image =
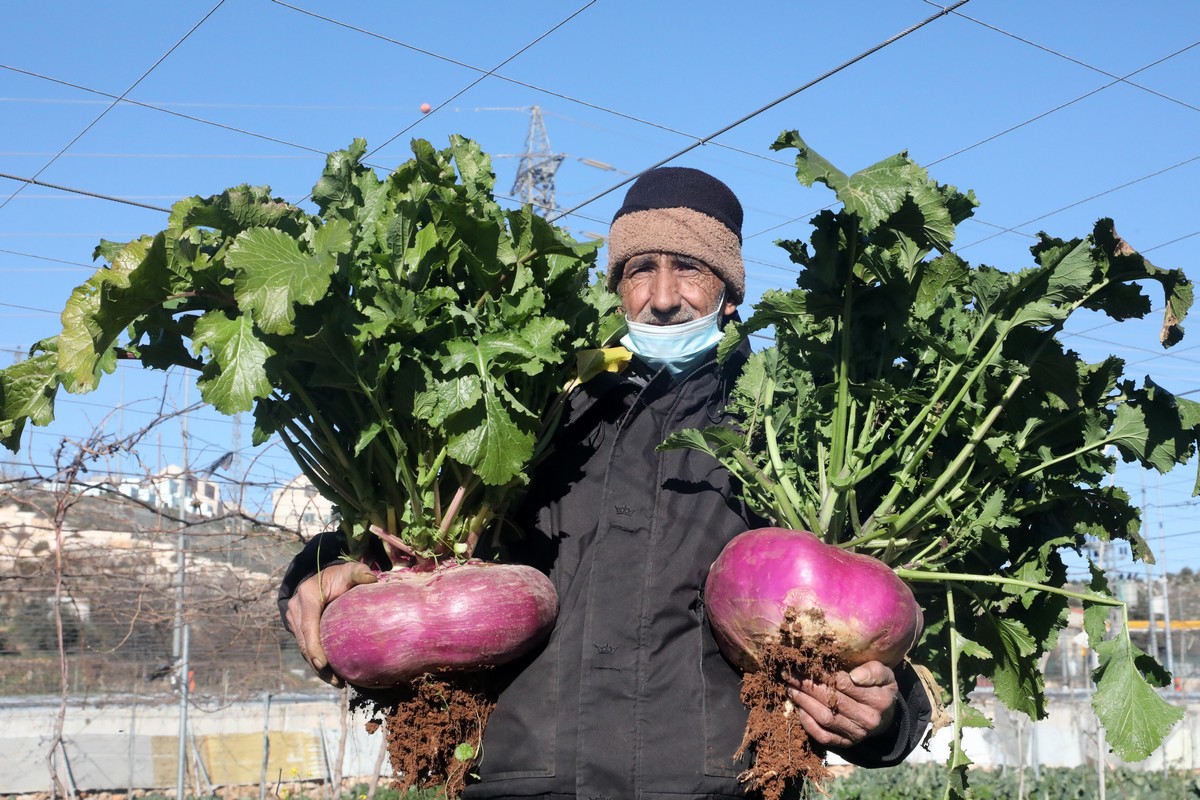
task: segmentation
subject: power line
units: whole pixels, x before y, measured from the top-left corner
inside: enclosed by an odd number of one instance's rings
[[[294,160],[310,158],[310,156],[291,154],[236,154],[208,153],[154,153],[146,152],[112,153],[64,153],[60,157],[66,159],[74,158],[91,159],[172,159],[195,160],[209,159],[230,160]],[[0,157],[39,157],[53,155],[51,152],[0,152]]]
[[[1000,131],[962,148],[928,162],[924,166],[928,167],[941,163],[1022,128],[1120,83],[1125,83],[1196,110],[1200,108],[1150,90],[1137,84],[1131,83],[1127,79],[1137,74],[1174,58],[1200,45],[1200,40],[1145,65],[1122,77],[1117,76],[1064,55],[980,21],[957,12],[953,12],[958,16],[1019,40],[1025,43],[1059,56],[1115,79],[1111,82]],[[794,218],[746,237],[751,238],[794,223],[806,218],[814,211],[809,214]],[[1015,232],[1010,228],[1004,229],[1001,233]],[[992,225],[992,223],[974,220],[983,224]],[[928,4],[937,6],[935,3],[925,0]],[[954,11],[953,7],[947,11]]]
[[[585,4],[543,33],[473,81],[446,100],[440,103],[430,110],[430,114],[435,113],[465,93],[488,77],[494,75],[496,71],[512,61],[565,25],[593,5],[598,0],[589,0]],[[388,139],[381,145],[374,148],[372,152],[377,152],[391,143],[420,123],[427,115],[423,115]],[[325,18],[279,0],[271,0],[277,4],[321,19]]]
[[[328,153],[324,150],[308,146],[195,116],[171,110],[162,106],[138,101],[126,97],[115,95],[82,85],[5,64],[0,64],[0,69],[6,70],[100,96],[114,99],[118,102],[213,127],[233,133],[305,151],[323,156]]]
[[[0,302],[0,307],[10,308],[27,311],[31,311],[53,315],[56,315],[60,313],[49,309],[27,306],[23,305]]]
[[[39,180],[34,177],[28,177],[13,175],[8,173],[0,172],[0,177],[22,183],[26,185],[36,185],[61,191],[123,204],[164,213],[170,213],[170,209],[138,202],[130,199],[117,197],[87,190],[47,182]],[[15,192],[0,204],[1,209],[19,193]],[[50,164],[46,164],[37,174],[40,174]]]
[[[115,108],[124,97],[131,92],[179,47],[224,4],[225,0],[218,0],[217,4],[211,9],[190,29],[123,92],[121,96],[108,105],[103,111],[66,144],[29,179],[16,191],[0,203],[1,210],[28,185],[35,183],[37,178],[47,169],[64,153],[85,135],[111,111]]]
[[[552,221],[560,219],[589,204],[632,182],[645,173],[664,165],[701,146],[789,99],[881,50],[969,2],[971,0],[960,0],[955,3],[883,41],[784,95],[745,115],[662,160],[629,177],[597,195],[555,216]]]
[[[1127,79],[1184,51],[1196,47],[1200,42],[1196,42],[1165,58],[1147,65],[1122,77],[1066,54],[1020,36],[1012,32],[960,12],[955,12],[956,16],[1054,56],[1090,70],[1170,102],[1195,111],[1200,111],[1200,107]],[[938,5],[932,0],[924,0],[929,5]]]
[[[479,73],[498,80],[576,105],[604,113],[622,119],[747,156],[783,166],[792,166],[788,162],[768,155],[717,142],[703,142],[704,137],[674,128],[661,123],[634,115],[544,87],[507,76],[495,71],[476,66],[388,36],[383,34],[277,0],[271,0],[276,4],[327,23],[398,46],[455,66]]]
[[[955,253],[1010,232],[1016,232],[1018,228],[1022,228],[1098,198],[1129,187],[1190,164],[1200,160],[1200,155],[1196,155],[1164,168],[1073,202],[1052,211],[1045,213],[993,234],[960,247],[954,248]]]
[[[1083,94],[1071,100],[1051,108],[1026,120],[951,153],[929,162],[924,166],[932,166],[948,160],[1017,130],[1108,89],[1117,84],[1126,82],[1126,78],[1130,77],[1173,58],[1200,45],[1199,40],[1168,55],[1158,59],[1134,71],[1123,77],[1117,77],[1112,81]]]

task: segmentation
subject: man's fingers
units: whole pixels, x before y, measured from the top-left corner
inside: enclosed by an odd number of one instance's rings
[[[298,643],[301,654],[320,679],[338,688],[344,683],[331,669],[320,639],[320,622],[324,610],[329,603],[356,586],[377,582],[377,577],[367,565],[356,562],[342,562],[324,567],[315,575],[302,582],[288,604],[286,614],[289,625]]]
[[[828,748],[848,747],[866,738],[870,734],[855,717],[834,710],[810,695],[798,690],[790,690],[789,693],[795,706],[795,713],[801,726],[812,741],[821,746]]]
[[[359,563],[354,565],[350,575],[352,585],[360,585],[374,583],[378,581],[377,577],[373,571],[364,564]]]
[[[302,639],[302,651],[313,668],[319,672],[329,666],[322,646],[320,642],[320,617],[319,612],[305,614],[302,623],[299,639]]]
[[[801,680],[798,687],[789,689],[789,695],[796,707],[804,713],[802,719],[806,731],[819,743],[828,747],[847,747],[885,730],[892,722],[897,689],[892,671],[876,661],[848,673],[842,672],[833,675],[828,683],[818,683],[808,679]]]
[[[893,671],[877,661],[873,661],[857,666],[848,673],[848,678],[857,687],[873,687],[886,686],[896,681]]]

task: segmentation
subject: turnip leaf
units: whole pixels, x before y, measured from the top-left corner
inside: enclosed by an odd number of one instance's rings
[[[267,397],[273,389],[263,364],[273,351],[255,334],[250,318],[242,316],[232,320],[220,310],[207,313],[197,322],[193,340],[195,351],[207,350],[212,358],[206,365],[198,382],[202,398],[223,414],[234,414],[251,410],[256,399]]]
[[[294,304],[311,305],[324,296],[337,265],[336,255],[350,248],[349,228],[343,223],[335,221],[323,227],[314,237],[315,252],[310,254],[301,251],[298,241],[279,229],[255,228],[242,233],[232,244],[226,256],[226,264],[235,271],[234,294],[239,306],[250,313],[260,331],[270,334],[287,334],[293,332]]]
[[[449,456],[472,468],[487,485],[502,486],[515,478],[525,463],[524,453],[533,446],[534,434],[522,430],[515,424],[507,409],[496,395],[484,395],[482,416],[460,415],[449,422],[450,435],[448,449]],[[469,422],[470,428],[460,422],[465,416]]]
[[[450,380],[438,381],[428,390],[418,393],[415,399],[414,414],[436,427],[444,426],[447,420],[458,414],[475,406],[483,398],[482,382],[478,375],[464,375]]]
[[[1184,709],[1166,702],[1153,688],[1146,676],[1154,674],[1156,663],[1133,644],[1127,635],[1120,635],[1094,646],[1101,662],[1093,677],[1096,683],[1092,704],[1108,735],[1108,741],[1114,752],[1124,760],[1137,761],[1145,759],[1158,748],[1172,728],[1184,715]]]
[[[55,393],[59,384],[59,376],[57,368],[57,354],[51,351],[36,354],[0,372],[0,443],[14,452],[18,447],[26,419],[37,425],[47,425],[53,418]]]

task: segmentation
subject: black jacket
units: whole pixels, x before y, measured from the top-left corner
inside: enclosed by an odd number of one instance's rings
[[[741,505],[729,474],[707,455],[693,450],[656,451],[657,446],[672,431],[717,424],[741,360],[736,358],[722,370],[711,359],[681,381],[632,369],[626,375],[604,374],[583,386],[558,432],[552,453],[540,464],[515,520],[525,537],[507,545],[504,557],[540,568],[551,577],[559,593],[560,613],[546,647],[524,662],[502,694],[485,730],[478,783],[467,788],[466,798],[644,798],[743,797],[736,778],[749,764],[734,760],[748,714],[739,697],[740,674],[721,657],[705,618],[702,588],[709,567],[727,541],[741,531],[764,525]],[[902,692],[894,730],[843,755],[853,762],[875,767],[897,763],[917,744],[929,720],[929,703],[911,670],[899,670]]]

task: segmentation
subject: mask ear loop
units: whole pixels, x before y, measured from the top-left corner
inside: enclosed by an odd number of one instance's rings
[[[719,327],[724,316],[721,312],[724,304],[726,293],[726,286],[722,280],[722,287],[714,308],[710,313],[716,313],[718,316],[718,323]]]

